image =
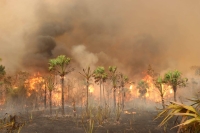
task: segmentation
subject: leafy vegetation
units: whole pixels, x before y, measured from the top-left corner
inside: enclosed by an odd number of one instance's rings
[[[167,71],[169,72],[165,73],[164,78],[164,82],[169,85],[173,87],[172,88],[174,92],[174,101],[177,101],[176,96],[177,88],[178,86],[185,87],[188,80],[187,78],[182,78],[182,76],[181,72],[180,72],[176,70],[174,71]]]
[[[70,67],[71,58],[67,58],[64,54],[49,60],[49,75],[44,78],[39,74],[32,76],[38,80],[30,81],[31,77],[29,73],[21,71],[16,72],[14,75],[7,75],[4,66],[0,65],[1,100],[3,101],[4,105],[10,108],[20,108],[28,112],[39,110],[40,105],[45,112],[46,107],[49,106],[50,113],[49,117],[53,118],[53,115],[56,110],[56,119],[59,118],[59,113],[60,111],[64,119],[67,115],[65,116],[64,106],[68,104],[65,99],[67,94],[67,101],[72,102],[72,106],[68,106],[73,112],[73,119],[75,119],[78,127],[78,120],[81,119],[81,123],[85,132],[86,133],[94,133],[97,128],[105,126],[109,123],[120,124],[125,105],[125,100],[129,99],[126,92],[130,92],[130,99],[138,98],[147,99],[152,83],[157,89],[162,100],[163,111],[159,113],[156,119],[165,116],[159,126],[164,126],[174,116],[179,116],[180,123],[174,127],[178,127],[178,132],[181,133],[200,132],[200,111],[199,113],[200,99],[189,100],[195,103],[189,106],[180,103],[174,102],[167,106],[166,105],[164,97],[169,88],[164,86],[166,85],[172,87],[174,92],[174,101],[176,101],[176,96],[177,88],[180,87],[186,86],[188,79],[186,78],[182,78],[182,74],[178,70],[166,72],[163,77],[155,74],[153,69],[149,66],[147,74],[153,79],[151,84],[145,79],[140,80],[134,87],[135,93],[139,92],[139,95],[133,97],[131,88],[128,89],[129,78],[119,71],[116,66],[110,66],[106,70],[102,65],[93,70],[89,67],[78,73],[83,77],[75,80],[70,77],[65,81],[67,75],[75,69]],[[0,119],[0,130],[8,129],[11,133],[15,131],[20,132],[21,128],[25,125],[25,122],[20,122],[15,121],[15,116],[10,116]],[[55,106],[53,102],[53,94],[58,91],[57,76],[59,74],[61,89],[58,93],[59,95],[61,91],[61,105]],[[100,100],[95,99],[97,95],[93,95],[90,87],[95,85],[93,82],[99,85],[99,94],[97,94]],[[109,95],[113,93],[113,106],[114,110],[112,111]],[[88,106],[91,104],[95,104],[99,103],[99,105],[94,107]],[[82,115],[80,116],[78,111],[81,108]],[[141,100],[146,106],[149,103]],[[29,120],[32,121],[32,112]],[[107,93],[108,99],[104,98]],[[3,99],[4,95],[6,98],[4,102]],[[85,82],[80,82],[82,78]],[[127,111],[129,115],[133,113]],[[30,83],[34,81],[34,85]],[[65,87],[64,83],[68,83]],[[50,99],[46,99],[48,95]],[[67,86],[68,91],[65,91]]]
[[[140,82],[139,80],[137,87],[139,90],[140,96],[141,98],[145,98],[145,94],[147,93],[147,89],[149,88],[149,85],[146,81],[142,80]]]
[[[199,133],[200,131],[200,114],[199,109],[195,108],[198,107],[200,104],[200,100],[198,99],[193,99],[195,100],[190,100],[194,102],[192,105],[193,106],[186,105],[179,103],[175,102],[171,102],[171,104],[167,106],[164,110],[157,115],[156,119],[158,119],[160,117],[164,116],[163,120],[162,121],[159,125],[160,126],[164,126],[172,117],[177,116],[175,117],[180,117],[180,123],[174,127],[172,128],[178,127],[178,129],[177,133]],[[195,105],[197,105],[196,107],[192,107]]]
[[[103,97],[105,102],[104,86],[104,82],[106,82],[106,80],[108,77],[108,76],[105,71],[105,68],[103,67],[97,67],[95,71],[94,70],[94,75],[95,83],[99,83],[100,87],[100,106],[102,102],[102,91],[101,87],[103,84]]]
[[[89,99],[88,101],[89,93],[89,89],[90,81],[91,77],[92,79],[93,73],[90,68],[89,66],[87,69],[88,70],[83,69],[83,73],[78,72],[85,78],[86,82],[86,88],[87,92],[86,93],[87,97],[86,104],[86,109],[88,112],[88,103]]]
[[[61,92],[62,96],[61,94],[62,104],[62,115],[64,115],[64,76],[73,71],[75,69],[71,68],[70,69],[69,63],[70,65],[71,58],[67,57],[64,55],[59,55],[58,57],[54,59],[50,59],[49,62],[49,71],[54,71],[56,75],[57,74],[60,75],[61,79],[61,83],[62,93]]]

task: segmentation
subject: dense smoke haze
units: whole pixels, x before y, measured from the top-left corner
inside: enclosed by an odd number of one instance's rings
[[[199,26],[200,18],[200,1],[196,0],[190,1],[183,0],[171,1],[163,0],[165,1],[153,0],[149,1],[143,0],[127,0],[121,1],[119,0],[101,1],[84,0],[80,1],[60,0],[56,1],[52,0],[20,0],[16,1],[8,0],[1,0],[0,5],[0,43],[1,47],[0,52],[0,57],[4,60],[1,62],[5,65],[8,72],[24,69],[28,71],[47,71],[48,64],[48,60],[62,54],[64,54],[72,58],[73,63],[78,68],[90,66],[94,67],[99,65],[104,66],[114,65],[118,66],[121,71],[132,77],[139,75],[146,70],[150,63],[156,71],[161,72],[170,69],[177,69],[186,73],[194,65],[200,65],[199,59],[200,55],[199,51],[200,45],[200,24]]]

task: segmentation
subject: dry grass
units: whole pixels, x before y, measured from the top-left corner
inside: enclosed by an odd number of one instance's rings
[[[4,117],[1,119],[0,120],[0,132],[15,133],[20,133],[20,132],[22,128],[26,123],[27,121],[21,119],[20,121],[20,118],[22,117],[15,115],[9,115],[6,113]]]

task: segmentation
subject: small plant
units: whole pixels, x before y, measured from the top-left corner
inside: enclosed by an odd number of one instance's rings
[[[55,120],[56,119],[58,118],[58,110],[56,110]]]
[[[30,116],[30,120],[32,120],[33,119],[32,112],[31,110]]]
[[[83,124],[84,129],[85,133],[94,133],[94,119],[89,119],[89,120],[86,125]]]
[[[103,122],[103,109],[99,106],[97,110],[96,118],[98,122],[99,126],[102,126]]]
[[[88,110],[86,107],[86,111],[82,113],[82,122],[85,133],[94,133],[95,132],[94,129],[95,118],[94,117],[94,108],[90,106],[89,105]]]
[[[103,112],[103,119],[106,120],[110,117],[111,110],[110,109],[108,105],[106,104],[104,108],[102,114]]]
[[[76,102],[74,98],[73,99],[72,103],[73,109],[73,114],[75,118],[76,116]]]
[[[20,133],[20,132],[22,128],[25,124],[25,121],[21,122],[17,122],[17,120],[15,120],[19,117],[15,115],[14,116],[10,115],[9,115],[6,113],[4,118],[2,119],[0,119],[0,131],[4,132],[5,131],[9,132],[7,133],[11,133],[15,132]]]

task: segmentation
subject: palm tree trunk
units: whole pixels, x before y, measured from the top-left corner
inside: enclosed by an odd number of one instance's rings
[[[67,93],[67,98],[68,96],[67,100],[69,100],[69,85],[67,88],[68,92]]]
[[[45,90],[44,103],[44,104],[46,110],[46,97],[47,93],[46,84],[45,86]]]
[[[109,95],[109,89],[107,92],[107,98],[108,106],[110,106],[110,95],[109,97],[110,93]]]
[[[52,115],[52,91],[50,91],[50,115]]]
[[[125,94],[124,87],[122,87],[122,109],[124,109],[124,102]]]
[[[100,83],[100,103],[99,101],[100,105],[101,107],[102,98],[101,85],[101,80]]]
[[[176,96],[177,86],[173,86],[174,96],[174,101],[176,102],[177,101]]]
[[[117,92],[118,96],[118,100],[117,104],[121,105],[121,104],[122,100],[121,102],[122,98],[121,100],[120,89],[122,88],[119,87]]]
[[[104,90],[104,82],[103,85],[103,100],[106,106],[106,100]]]
[[[116,88],[114,88],[113,93],[114,106],[114,111],[116,108]]]
[[[86,85],[87,91],[87,95],[86,108],[87,113],[88,111],[88,97],[89,93],[88,95],[89,91],[89,82],[88,79],[86,84],[88,85]]]
[[[64,109],[64,76],[61,76],[61,85],[62,93],[61,91],[62,95],[61,97],[62,103],[62,115],[64,115],[65,114]]]
[[[165,109],[165,107],[164,98],[162,94],[161,97],[163,109]]]
[[[74,98],[73,99],[73,103],[72,101],[73,108],[73,112],[75,118],[76,116],[76,103]]]

